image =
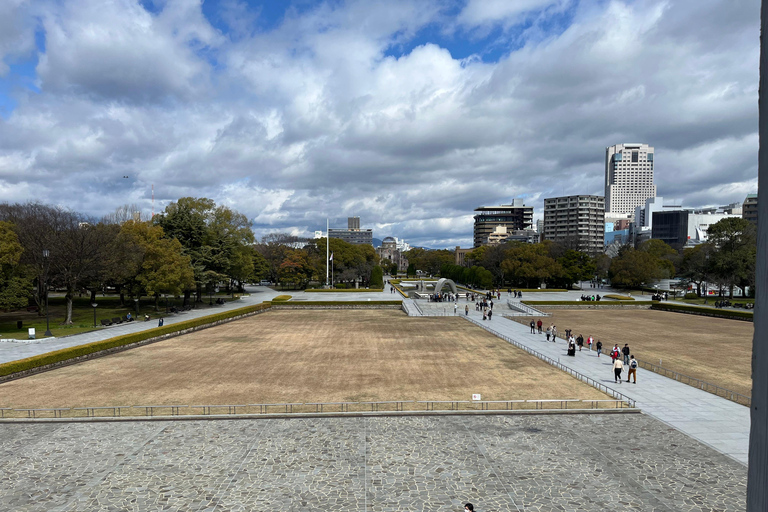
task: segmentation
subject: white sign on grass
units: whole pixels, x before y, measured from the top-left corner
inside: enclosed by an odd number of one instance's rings
[[[475,401],[480,401],[481,399],[481,394],[472,394],[472,400]]]

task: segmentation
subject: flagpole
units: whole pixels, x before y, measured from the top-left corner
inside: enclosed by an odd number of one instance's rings
[[[326,287],[327,287],[329,283],[328,277],[328,270],[329,250],[329,231],[328,233],[329,221],[327,217],[326,241]]]

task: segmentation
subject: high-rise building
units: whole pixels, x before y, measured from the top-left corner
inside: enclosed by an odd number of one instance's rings
[[[488,244],[488,236],[495,232],[498,226],[504,227],[510,232],[514,231],[529,230],[532,228],[533,220],[533,206],[525,206],[521,199],[514,199],[511,205],[487,206],[482,206],[475,209],[474,224],[474,248]]]
[[[544,199],[544,240],[550,240],[565,244],[571,248],[594,255],[602,253],[604,249],[605,211],[605,202],[603,196],[583,195],[550,198]]]
[[[366,244],[373,245],[372,229],[360,229],[360,217],[348,217],[348,229],[343,229],[329,228],[328,235],[331,238],[337,238],[353,244]]]
[[[756,225],[758,221],[758,194],[748,194],[742,205],[742,217]]]
[[[606,214],[635,214],[635,207],[644,207],[647,199],[656,196],[656,187],[654,183],[654,148],[646,144],[627,144],[614,145],[606,148],[605,175],[605,208]]]

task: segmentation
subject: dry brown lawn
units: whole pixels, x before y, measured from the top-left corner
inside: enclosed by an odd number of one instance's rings
[[[481,393],[484,400],[559,398],[603,399],[609,397],[459,318],[410,318],[397,311],[375,310],[335,311],[273,311],[187,335],[0,385],[0,407],[74,407],[106,405],[215,404],[407,400],[469,400],[472,393]]]
[[[714,318],[670,312],[634,309],[621,311],[611,310],[552,310],[552,319],[545,319],[547,323],[554,322],[561,334],[567,328],[572,329],[575,337],[580,333],[586,338],[590,335],[602,341],[604,351],[609,351],[616,342],[621,348],[626,342],[637,359],[658,364],[661,358],[663,367],[751,396],[751,355],[754,327],[751,322]]]

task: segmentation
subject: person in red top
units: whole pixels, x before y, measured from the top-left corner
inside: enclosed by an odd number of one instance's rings
[[[541,334],[542,332],[542,326],[543,324],[540,318],[537,323],[538,333]]]

